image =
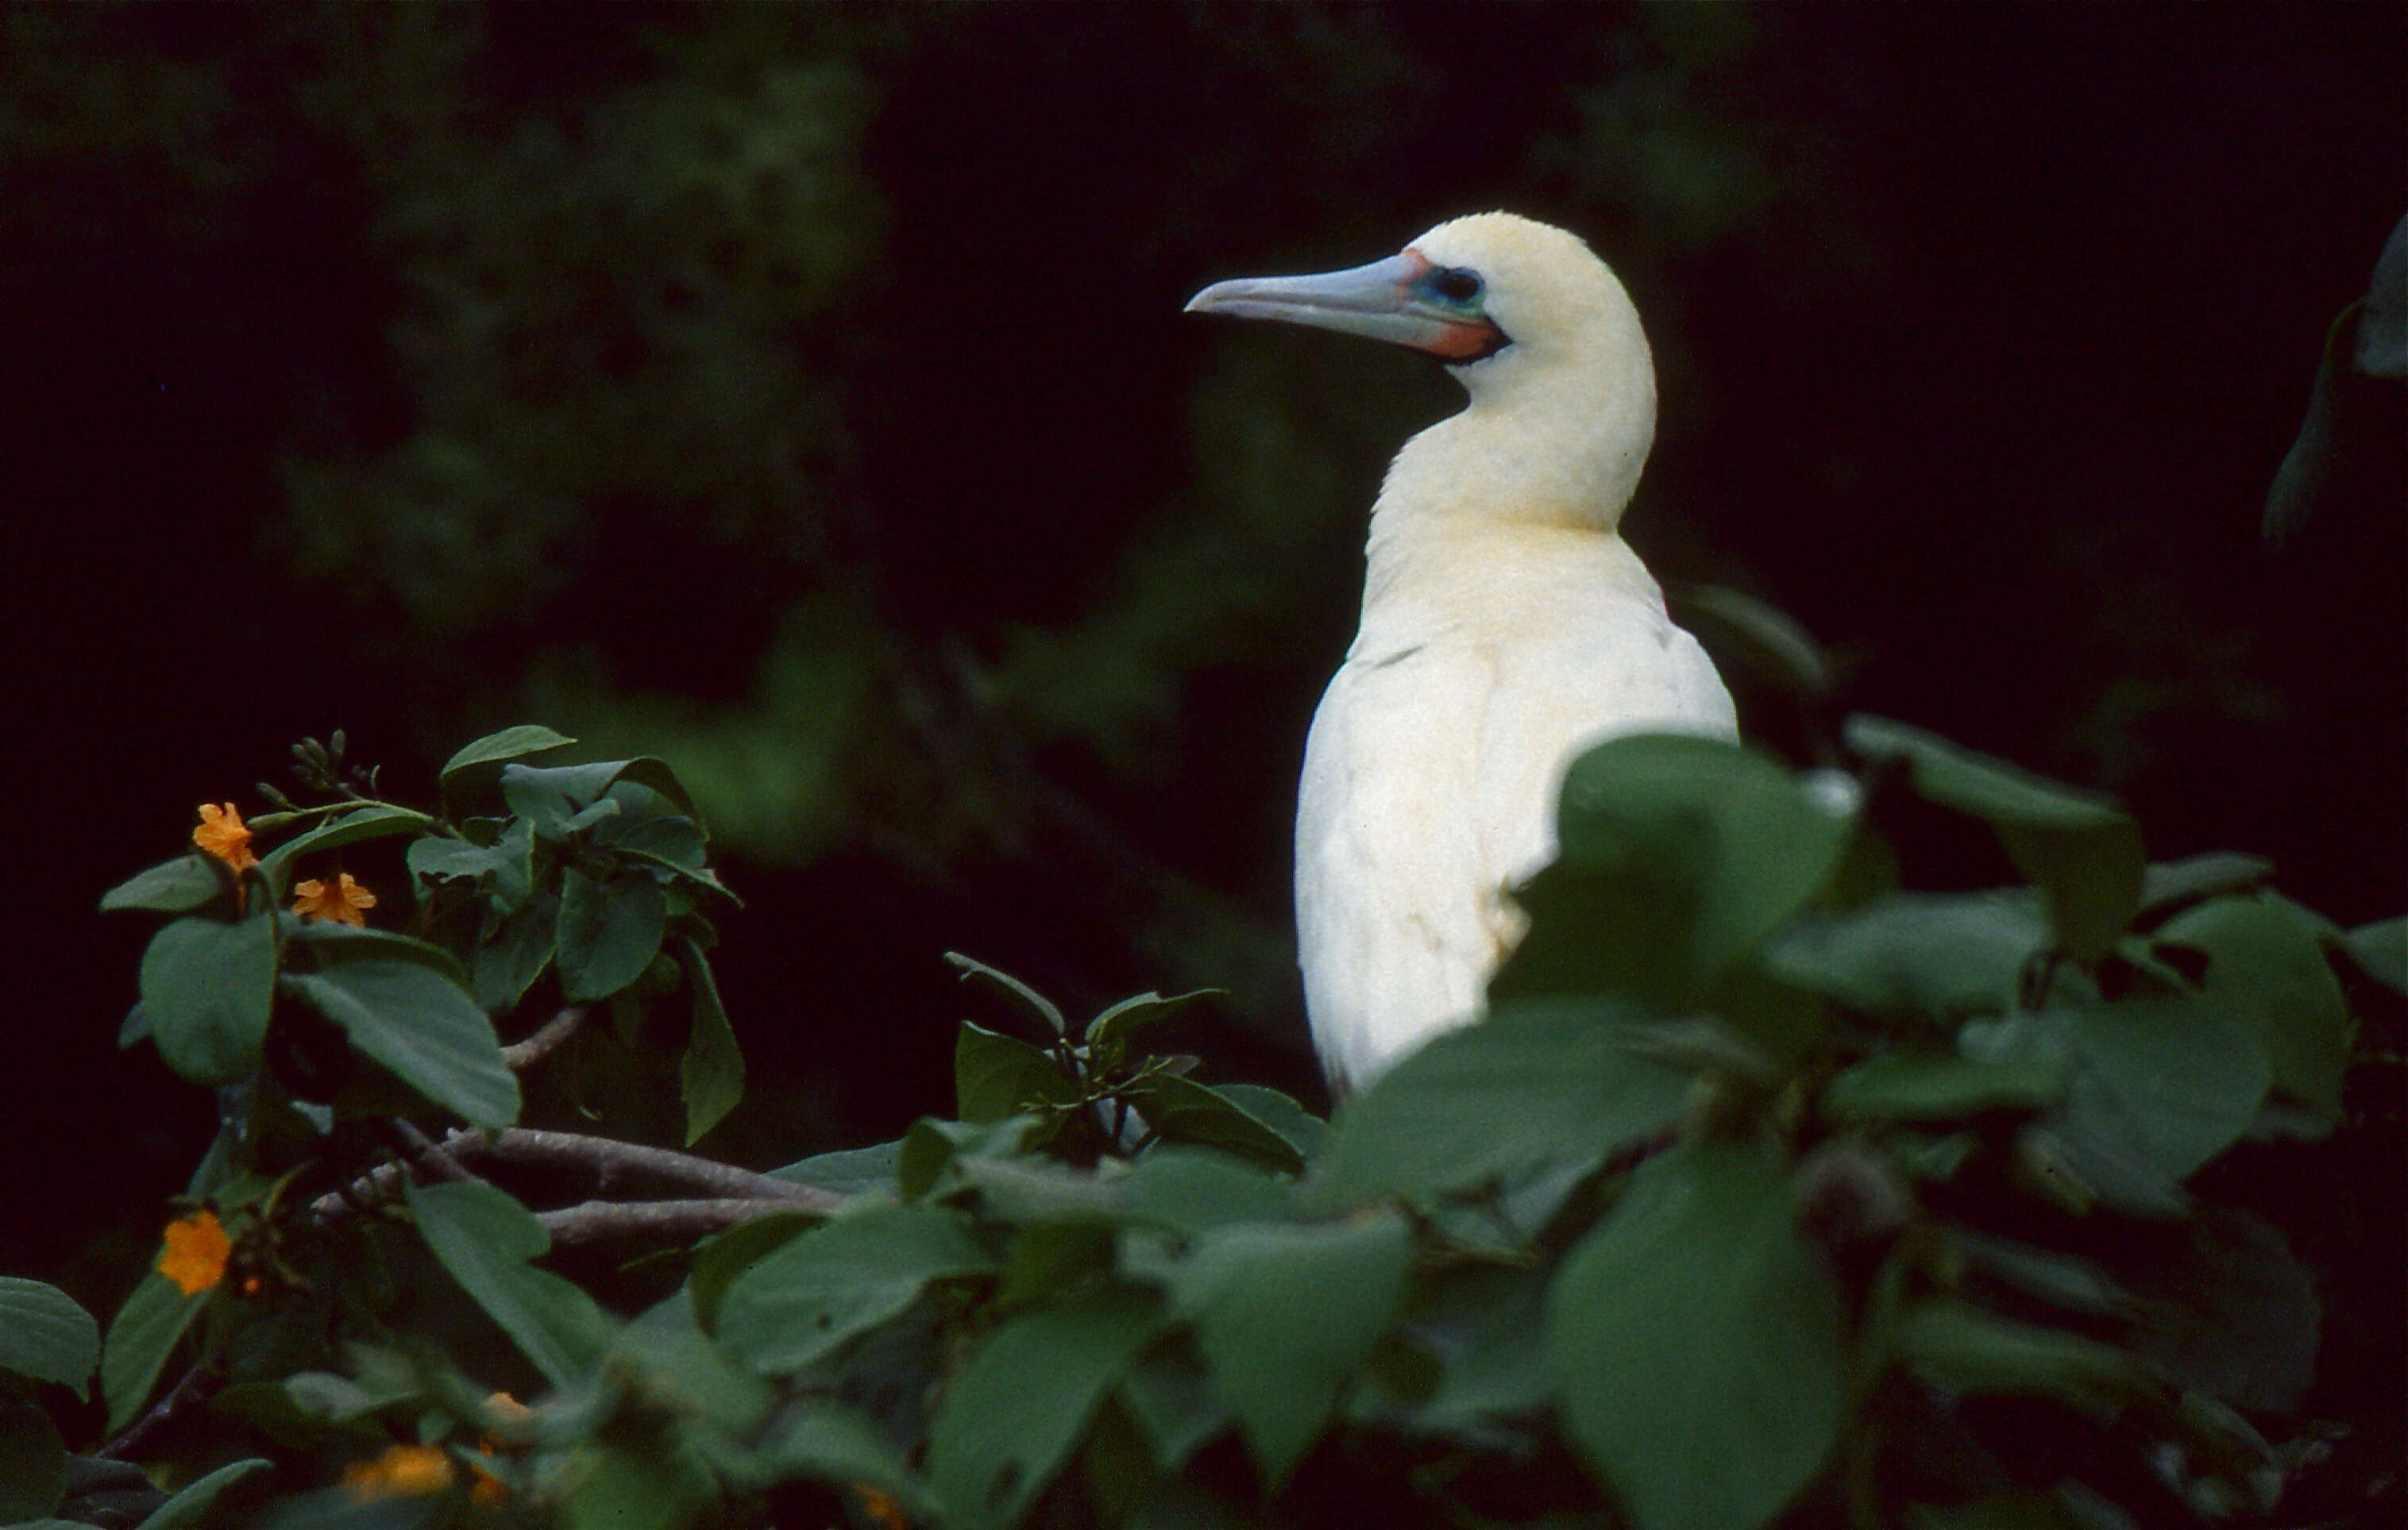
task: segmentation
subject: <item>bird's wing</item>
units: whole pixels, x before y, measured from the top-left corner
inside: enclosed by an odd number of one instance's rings
[[[1390,652],[1358,652],[1332,678],[1309,736],[1297,811],[1296,888],[1299,954],[1315,1048],[1332,1081],[1360,1087],[1398,1056],[1435,1034],[1475,1017],[1498,949],[1483,892],[1488,874],[1477,817],[1468,810],[1478,776],[1482,719],[1497,687],[1494,651],[1428,642]]]

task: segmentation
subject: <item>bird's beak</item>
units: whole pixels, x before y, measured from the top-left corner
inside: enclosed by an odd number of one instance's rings
[[[1420,283],[1432,263],[1411,249],[1398,255],[1351,269],[1304,276],[1231,279],[1209,286],[1188,300],[1184,311],[1221,313],[1241,318],[1273,320],[1327,329],[1407,346],[1453,361],[1471,360],[1493,352],[1505,337],[1491,322],[1441,307],[1423,296]]]

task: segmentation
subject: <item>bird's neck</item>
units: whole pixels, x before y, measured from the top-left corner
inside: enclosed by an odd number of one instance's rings
[[[1612,534],[1639,479],[1654,435],[1654,381],[1641,350],[1635,366],[1617,376],[1603,369],[1564,369],[1569,375],[1534,374],[1514,379],[1511,387],[1476,391],[1469,408],[1412,437],[1393,461],[1373,510],[1369,549],[1376,563],[1384,545],[1455,540],[1490,529],[1539,527]]]

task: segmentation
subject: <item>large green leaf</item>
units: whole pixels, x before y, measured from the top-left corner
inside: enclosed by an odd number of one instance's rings
[[[555,957],[556,929],[560,905],[558,896],[548,890],[538,890],[503,919],[477,946],[471,956],[473,993],[480,1007],[494,1014],[515,1006]]]
[[[666,930],[666,902],[659,883],[645,874],[627,874],[600,882],[572,868],[564,874],[555,948],[565,996],[574,1003],[605,999],[637,981],[658,953]]]
[[[506,761],[578,742],[574,738],[538,724],[520,724],[483,736],[460,749],[441,767],[438,779],[446,784],[454,774],[476,765]]]
[[[1644,1054],[1657,1029],[1628,1006],[1599,1000],[1532,1002],[1507,1007],[1477,1024],[1440,1037],[1405,1060],[1338,1112],[1314,1194],[1324,1204],[1345,1205],[1390,1194],[1413,1196],[1482,1187],[1514,1171],[1543,1164],[1585,1161],[1659,1131],[1678,1118],[1692,1073]]]
[[[695,1252],[686,1286],[695,1322],[706,1332],[716,1333],[719,1310],[728,1285],[765,1257],[824,1219],[817,1212],[774,1212],[744,1221],[710,1237]]]
[[[516,764],[505,765],[500,778],[504,797],[512,812],[532,822],[539,835],[556,839],[570,832],[572,822],[623,783],[637,784],[661,794],[699,825],[703,817],[669,765],[656,758],[640,758],[540,768]]]
[[[83,1398],[100,1354],[100,1332],[93,1318],[64,1292],[41,1281],[0,1275],[0,1368],[35,1380],[66,1385]]]
[[[2349,1041],[2349,1017],[2346,999],[2319,942],[2293,918],[2254,897],[2224,897],[2202,903],[2168,921],[2156,934],[2157,942],[2200,951],[2209,959],[2201,988],[2210,996],[2223,1001],[2254,1030],[2269,1065],[2272,1084],[2329,1122],[2338,1121]]]
[[[478,1126],[497,1129],[514,1122],[521,1104],[517,1081],[503,1062],[493,1022],[457,981],[424,963],[365,951],[358,957],[327,963],[317,973],[289,974],[282,979],[288,990],[346,1033],[354,1046],[435,1104]]]
[[[680,937],[681,957],[694,998],[691,1030],[680,1065],[681,1092],[687,1116],[686,1141],[690,1147],[741,1101],[745,1079],[745,1062],[724,1006],[706,952],[690,937]]]
[[[207,1302],[207,1293],[188,1296],[173,1281],[154,1271],[135,1288],[108,1326],[101,1362],[102,1395],[108,1406],[108,1430],[113,1434],[127,1426],[149,1400],[166,1361]]]
[[[1548,1300],[1546,1350],[1570,1436],[1644,1530],[1753,1530],[1770,1522],[1820,1469],[1835,1446],[1846,1405],[1846,1375],[1840,1291],[1821,1254],[1799,1235],[1788,1177],[1750,1146],[1704,1142],[1683,1146],[1642,1165],[1618,1207],[1563,1261]]]
[[[551,1237],[532,1212],[498,1187],[480,1180],[405,1188],[419,1234],[447,1271],[554,1386],[566,1386],[591,1370],[610,1344],[613,1323],[589,1295],[575,1283],[528,1263],[548,1251]]]
[[[773,1176],[817,1187],[850,1193],[870,1190],[891,1190],[895,1185],[903,1142],[899,1139],[872,1146],[817,1154],[770,1171]]]
[[[1123,1198],[1131,1214],[1190,1236],[1235,1223],[1262,1223],[1286,1220],[1293,1212],[1295,1182],[1266,1170],[1262,1165],[1221,1152],[1176,1144],[1162,1144],[1144,1153],[1121,1183]]]
[[[1773,976],[1869,1014],[1947,1017],[2000,1010],[2013,1004],[2024,966],[2049,943],[2038,901],[2022,890],[1952,894],[1890,894],[1846,914],[1802,921],[1776,937],[1766,949],[1765,966]]]
[[[1396,1319],[1412,1251],[1403,1219],[1384,1212],[1320,1225],[1232,1225],[1201,1237],[1190,1257],[1175,1267],[1171,1289],[1174,1309],[1190,1322],[1217,1392],[1231,1405],[1265,1481],[1276,1489],[1322,1429],[1340,1393]]]
[[[0,1520],[22,1521],[49,1515],[60,1506],[65,1494],[67,1456],[61,1435],[46,1412],[32,1403],[0,1393]]]
[[[2153,1165],[2180,1181],[2239,1138],[2258,1113],[2271,1077],[2265,1058],[2249,1028],[2222,1005],[2177,999],[2130,1000],[2071,1015],[2068,1035],[2087,1066],[2075,1076],[2066,1109],[2077,1119],[2109,1117],[2121,1124]]]
[[[280,845],[260,859],[260,868],[280,895],[288,889],[292,866],[302,856],[379,837],[423,832],[435,822],[423,813],[390,805],[375,804],[332,817],[326,822]]]
[[[203,1522],[225,1490],[256,1474],[270,1469],[272,1463],[265,1458],[251,1458],[225,1465],[187,1484],[142,1522],[142,1530],[181,1530]]]
[[[1493,998],[1600,993],[1636,996],[1680,1008],[1703,1003],[1742,957],[1806,903],[1832,877],[1847,839],[1848,822],[1822,807],[1782,767],[1764,756],[1722,741],[1677,736],[1641,736],[1611,740],[1578,757],[1567,774],[1558,814],[1560,859],[1520,891],[1531,920],[1529,932],[1492,984]]]
[[[2112,949],[2140,906],[2146,861],[2138,826],[2119,807],[2107,798],[2068,788],[1905,724],[1860,714],[1848,719],[1844,731],[1851,746],[1870,759],[1905,761],[1915,791],[1929,801],[1983,818],[1993,825],[2011,859],[2042,891],[2058,944],[2078,960],[2093,963]]]
[[[724,1294],[718,1316],[718,1336],[737,1356],[764,1375],[796,1370],[908,1308],[931,1280],[987,1274],[996,1263],[961,1214],[937,1207],[869,1206],[839,1217],[777,1248],[735,1280]]]
[[[944,959],[961,974],[962,981],[982,986],[999,996],[1017,1012],[1033,1022],[1039,1033],[1056,1037],[1068,1035],[1068,1022],[1057,1007],[1024,981],[958,952],[947,951]]]
[[[1952,1392],[2049,1396],[2064,1401],[2102,1419],[2110,1419],[2149,1389],[2143,1363],[2126,1350],[2053,1328],[2010,1321],[1952,1297],[1918,1301],[1893,1319],[1885,1335],[1895,1356],[1928,1380]]]
[[[1952,1056],[1889,1052],[1876,1055],[1839,1073],[1827,1085],[1820,1103],[1824,1113],[1835,1121],[1887,1122],[1892,1121],[1946,1122],[1997,1110],[2042,1110],[2057,1103],[2067,1093],[2069,1070],[2028,1058],[1987,1063]]]
[[[144,1015],[163,1059],[179,1075],[200,1083],[226,1083],[256,1072],[274,997],[277,957],[274,917],[263,912],[232,923],[205,918],[181,918],[158,930],[143,954],[138,979]]]
[[[193,852],[147,869],[105,893],[99,906],[102,911],[128,910],[165,913],[187,913],[201,908],[228,891],[233,884],[224,864],[209,856]]]
[[[1010,1319],[988,1337],[947,1386],[942,1406],[931,1428],[928,1470],[935,1491],[947,1509],[947,1523],[972,1528],[1013,1525],[1054,1475],[1107,1394],[1166,1322],[1158,1296],[1121,1286],[1107,1286],[1069,1295]]]
[[[1188,1079],[1166,1073],[1154,1075],[1125,1092],[1142,1113],[1151,1130],[1163,1139],[1208,1145],[1232,1151],[1276,1168],[1293,1172],[1304,1166],[1300,1153],[1282,1132],[1257,1116],[1237,1099]]]
[[[1082,1096],[1079,1086],[1047,1052],[1028,1043],[965,1022],[958,1028],[954,1063],[957,1116],[964,1122],[983,1124],[1011,1117],[1026,1108],[1076,1106]]]

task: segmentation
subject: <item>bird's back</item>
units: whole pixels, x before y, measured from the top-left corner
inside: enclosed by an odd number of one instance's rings
[[[1655,581],[1612,532],[1488,526],[1375,566],[1359,637],[1322,699],[1308,743],[1297,813],[1296,894],[1306,999],[1316,1047],[1334,1081],[1361,1088],[1405,1051],[1479,1014],[1487,979],[1520,935],[1521,916],[1506,894],[1555,854],[1555,799],[1570,759],[1602,738],[1645,730],[1735,735],[1731,703],[1704,651],[1666,616]]]

